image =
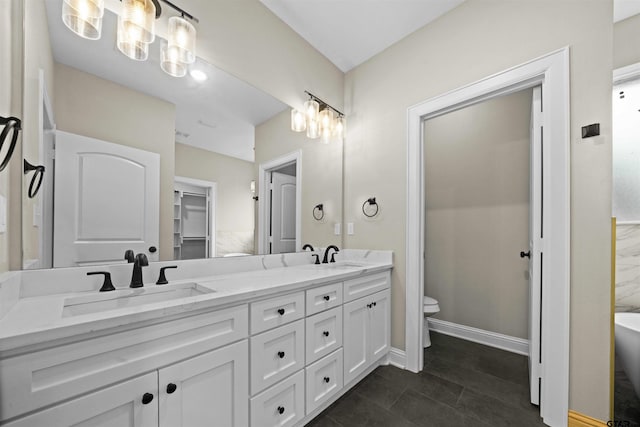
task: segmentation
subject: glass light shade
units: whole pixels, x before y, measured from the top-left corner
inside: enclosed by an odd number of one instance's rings
[[[117,48],[125,55],[130,58],[139,61],[144,61],[148,58],[149,50],[149,44],[132,39],[128,36],[131,34],[123,29],[124,24],[120,16],[118,19],[118,25],[116,39]]]
[[[345,121],[344,117],[340,116],[336,118],[333,132],[334,136],[338,139],[342,139],[344,138],[345,130]]]
[[[81,37],[92,40],[99,39],[101,35],[102,21],[104,10],[104,0],[64,0],[62,8],[62,19],[64,24],[72,31]]]
[[[318,121],[319,109],[319,103],[311,99],[304,103],[304,111],[308,122],[313,121],[317,122]]]
[[[306,130],[306,122],[304,114],[300,111],[292,108],[291,115],[291,130],[297,132],[301,132]]]
[[[176,50],[179,56],[179,61],[185,64],[190,64],[195,62],[196,56],[196,31],[194,26],[188,21],[183,18],[174,15],[173,17],[169,18],[168,27],[168,43],[169,47]]]
[[[124,31],[127,35],[122,37],[135,42],[150,43],[154,41],[155,37],[155,19],[156,9],[154,3],[150,0],[122,0],[122,11],[119,17],[122,23],[118,27],[118,33]]]
[[[180,55],[179,50],[175,47],[169,46],[166,40],[162,40],[161,45],[161,67],[163,71],[172,76],[177,77],[182,77],[186,75],[187,69],[187,65],[179,61]]]
[[[333,133],[331,128],[329,127],[327,128],[322,128],[320,132],[321,140],[321,142],[325,144],[329,144],[331,141],[333,137]]]
[[[323,135],[327,131],[330,135],[333,131],[334,117],[334,112],[328,108],[324,108],[319,114],[319,120],[320,130]]]
[[[314,139],[319,137],[320,135],[320,130],[319,123],[317,120],[313,120],[307,119],[307,125],[306,134],[308,138]]]

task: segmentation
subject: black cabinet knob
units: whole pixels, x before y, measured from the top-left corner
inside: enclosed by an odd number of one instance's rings
[[[171,394],[175,392],[177,388],[177,385],[173,383],[169,383],[166,388],[166,392],[169,394]]]
[[[281,308],[276,311],[282,316],[283,314],[284,316],[285,310],[285,309]]]
[[[277,411],[279,414],[283,414],[285,412],[285,408],[281,406],[278,406],[277,409]]]
[[[325,383],[329,383],[330,382],[330,378],[326,376],[323,378],[323,379]]]
[[[378,304],[375,302],[373,302],[372,305],[375,306]]]
[[[279,351],[277,354],[279,358],[282,358],[280,359],[284,358],[285,354],[285,352],[283,351]]]
[[[372,304],[367,304],[367,308],[371,308],[372,306]]]
[[[157,250],[158,249],[154,246],[150,246],[152,247],[148,247],[150,248],[148,249],[150,253],[155,253]]]
[[[154,395],[150,393],[144,393],[143,397],[142,398],[142,403],[146,405],[147,404],[148,404],[153,401]]]
[[[330,296],[326,295],[322,298],[326,301],[329,301],[330,300]]]
[[[329,331],[323,331],[323,335],[326,337],[330,336],[329,335]]]
[[[523,251],[520,252],[520,257],[523,258],[525,257],[530,258],[531,252],[531,251],[526,252],[526,253]]]

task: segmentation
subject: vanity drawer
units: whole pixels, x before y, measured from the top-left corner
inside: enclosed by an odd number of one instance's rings
[[[304,292],[300,292],[289,294],[265,300],[252,303],[250,308],[251,318],[250,322],[251,326],[251,333],[254,334],[300,319],[304,318]]]
[[[315,410],[325,402],[332,396],[342,389],[343,385],[343,358],[342,349],[340,349],[306,368],[306,409],[308,414]]]
[[[251,421],[251,427],[282,427],[293,426],[299,421],[304,418],[304,371],[302,370],[250,400]]]
[[[377,273],[354,279],[344,281],[344,301],[345,303],[377,292],[386,289],[390,287],[390,272],[383,272],[381,273]]]
[[[250,351],[251,363],[251,394],[254,395],[296,371],[304,367],[304,319],[255,336],[251,338],[251,347]]]
[[[307,364],[311,363],[332,352],[342,346],[343,339],[343,333],[342,320],[343,316],[341,306],[306,318],[306,360]]]
[[[306,290],[306,315],[309,316],[331,308],[336,307],[342,304],[343,297],[342,292],[342,283],[341,282]]]
[[[248,337],[248,304],[200,314],[75,342],[0,360],[0,421],[9,418],[110,385],[242,339]]]

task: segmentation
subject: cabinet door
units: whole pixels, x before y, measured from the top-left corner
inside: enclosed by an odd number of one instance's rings
[[[372,306],[370,310],[370,323],[369,334],[370,342],[371,362],[375,361],[386,354],[390,348],[390,291],[386,290],[365,298]]]
[[[348,384],[356,377],[367,368],[369,350],[368,327],[370,310],[367,306],[366,297],[343,305],[344,313],[343,317],[344,331],[343,340],[344,362],[344,385]]]
[[[154,372],[135,378],[50,408],[5,424],[8,427],[70,426],[79,427],[152,427],[158,426],[157,373]]]
[[[160,427],[179,427],[204,426],[237,427],[248,426],[248,341],[243,341],[218,349],[159,370]]]

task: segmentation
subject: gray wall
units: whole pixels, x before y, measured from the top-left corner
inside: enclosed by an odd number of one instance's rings
[[[426,231],[425,294],[437,299],[441,308],[438,318],[455,323],[522,338],[527,338],[527,311],[528,297],[527,262],[519,257],[519,252],[528,247],[529,183],[529,143],[531,107],[531,89],[495,99],[425,121],[424,125],[426,213]]]

